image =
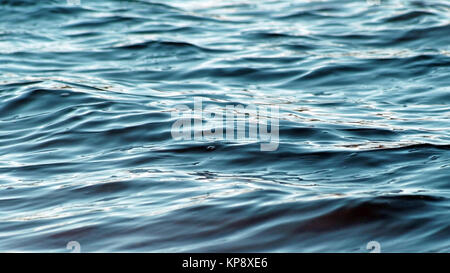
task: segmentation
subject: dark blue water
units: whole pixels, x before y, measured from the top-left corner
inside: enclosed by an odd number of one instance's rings
[[[64,0],[0,0],[0,251],[67,252],[66,245],[70,240],[80,242],[82,252],[196,252],[201,251],[264,252],[367,252],[366,243],[374,240],[380,243],[382,252],[450,252],[450,2],[446,0],[382,0],[378,6],[364,0],[340,1],[231,1],[145,1],[81,0],[80,5],[70,5]],[[269,105],[279,107],[279,140],[275,151],[261,151],[259,141],[195,140],[176,140],[171,133],[177,107],[184,105],[192,106],[195,97],[223,109],[228,105]]]

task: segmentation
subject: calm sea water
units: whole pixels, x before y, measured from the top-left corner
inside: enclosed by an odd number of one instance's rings
[[[381,0],[380,5],[372,5],[375,1],[269,1],[232,0],[216,1],[145,1],[81,0],[80,5],[70,5],[69,1],[0,0],[0,251],[49,252],[69,252],[65,245],[70,241],[78,241],[83,252],[367,252],[366,243],[374,240],[380,243],[382,252],[450,252],[450,2],[446,0]],[[261,151],[259,141],[177,140],[170,135],[177,106],[193,106],[194,96],[223,109],[228,105],[270,105],[279,107],[279,140],[276,151]]]

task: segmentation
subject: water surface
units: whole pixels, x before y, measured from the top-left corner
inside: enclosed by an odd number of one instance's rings
[[[0,251],[49,252],[67,252],[66,243],[77,240],[85,252],[367,252],[366,244],[374,239],[380,243],[382,252],[450,252],[450,3],[445,0],[408,1],[384,0],[378,6],[362,0],[340,1],[237,0],[211,1],[82,0],[80,5],[70,5],[65,1],[2,0],[0,7]],[[228,105],[271,105],[279,107],[279,143],[277,151],[261,151],[259,141],[239,141],[177,140],[172,138],[173,112],[181,105],[192,105],[195,97],[201,97],[204,103],[224,108]]]

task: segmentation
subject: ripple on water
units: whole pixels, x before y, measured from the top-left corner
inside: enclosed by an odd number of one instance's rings
[[[366,243],[375,240],[381,243],[383,252],[448,252],[450,241],[449,202],[450,160],[449,55],[450,49],[449,4],[445,1],[412,1],[390,0],[374,7],[363,1],[261,1],[257,2],[239,1],[82,1],[80,6],[69,6],[66,1],[22,1],[0,1],[0,207],[0,251],[36,251],[65,252],[67,241],[78,241],[85,252],[126,251],[165,252],[182,251],[283,252],[366,252]],[[173,113],[182,105],[193,107],[194,97],[202,97],[205,103],[224,111],[228,105],[275,105],[279,107],[279,138],[277,151],[261,151],[260,140],[177,140],[172,138]]]

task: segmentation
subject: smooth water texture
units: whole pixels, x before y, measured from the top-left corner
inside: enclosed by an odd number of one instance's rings
[[[70,252],[65,247],[70,240],[80,242],[82,252],[366,252],[367,243],[374,240],[380,243],[382,252],[450,252],[450,3],[446,0],[397,0],[365,1],[211,0],[146,1],[81,0],[80,5],[71,5],[71,1],[0,0],[0,251],[47,252]],[[279,107],[279,145],[276,151],[261,151],[259,141],[179,140],[172,138],[173,113],[182,105],[193,106],[194,97],[202,98],[204,104],[224,108],[228,105],[270,105]]]

